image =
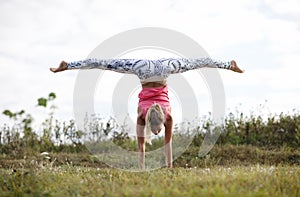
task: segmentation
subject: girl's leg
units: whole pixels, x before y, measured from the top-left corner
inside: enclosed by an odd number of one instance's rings
[[[145,79],[152,76],[154,76],[158,73],[151,73],[150,65],[161,65],[161,67],[158,66],[156,69],[160,76],[165,73],[167,77],[171,73],[181,73],[190,70],[206,67],[218,68],[227,69],[237,72],[242,73],[243,71],[238,67],[236,62],[233,60],[230,62],[223,62],[214,60],[210,58],[198,58],[194,59],[180,58],[169,58],[167,59],[161,59],[156,61],[133,59],[88,59],[80,61],[72,62],[67,63],[67,62],[62,61],[58,68],[49,68],[53,72],[58,72],[71,69],[94,69],[111,70],[116,72],[132,74],[136,74],[140,79]]]
[[[163,64],[161,65],[167,66],[170,68],[170,72],[171,74],[176,73],[181,73],[187,71],[206,67],[215,68],[226,69],[241,73],[243,72],[237,65],[237,63],[233,60],[229,62],[224,62],[216,60],[214,60],[208,57],[204,57],[206,58],[193,58],[195,59],[189,58],[185,58],[179,59],[175,58],[163,59],[159,61]]]
[[[54,72],[54,73],[63,71],[68,69],[67,64],[67,62],[63,61],[62,61],[59,66],[58,68],[50,68],[51,71]]]
[[[230,71],[231,70],[235,72],[242,73],[245,72],[239,68],[236,62],[237,61],[232,60],[231,63]]]
[[[58,68],[51,68],[49,69],[53,72],[57,72],[65,70],[82,69],[94,69],[109,70],[121,73],[134,74],[136,74],[136,69],[142,66],[146,67],[148,63],[147,61],[131,59],[103,59],[89,58],[91,59],[87,59],[73,62],[65,62],[63,61]]]

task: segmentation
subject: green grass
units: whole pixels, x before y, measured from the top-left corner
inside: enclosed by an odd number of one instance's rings
[[[20,154],[0,154],[0,196],[273,196],[300,196],[300,154],[299,149],[292,149],[288,147],[273,149],[241,145],[217,145],[204,157],[198,158],[199,147],[190,147],[178,158],[174,162],[174,169],[170,170],[164,168],[147,172],[129,172],[111,168],[86,152],[78,153],[50,152],[48,160],[38,152],[24,152]]]
[[[11,169],[0,169],[0,196],[275,196],[300,196],[300,170],[299,166],[267,166],[263,165],[239,166],[225,167],[217,166],[210,168],[175,168],[171,170],[166,169],[162,169],[146,172],[130,172],[109,168],[92,168],[76,166],[65,166],[67,165],[53,167],[48,165],[34,168],[23,168],[15,170]]]

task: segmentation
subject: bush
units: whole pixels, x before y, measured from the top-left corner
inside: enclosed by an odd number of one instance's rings
[[[56,107],[53,102],[56,98],[55,93],[50,93],[47,98],[39,98],[37,101],[37,107],[48,108],[50,111],[49,116],[42,122],[42,135],[31,126],[34,120],[33,116],[22,110],[15,112],[6,109],[2,113],[14,122],[13,126],[8,126],[8,124],[3,124],[0,128],[0,152],[14,155],[27,153],[48,151],[49,152],[74,152],[87,151],[84,144],[86,140],[93,142],[111,142],[128,150],[137,150],[137,144],[136,140],[129,137],[127,125],[118,125],[113,118],[106,120],[102,119],[94,114],[90,116],[86,115],[85,122],[84,131],[77,130],[74,120],[65,121],[61,122],[55,118],[54,114]],[[236,113],[237,115],[231,113],[226,117],[224,125],[216,127],[209,118],[200,120],[192,127],[190,123],[186,123],[186,129],[180,132],[178,128],[175,124],[173,139],[180,140],[195,135],[190,146],[192,147],[200,147],[206,134],[216,132],[222,132],[216,144],[221,146],[226,145],[248,145],[270,149],[279,149],[283,147],[287,148],[296,149],[300,147],[300,117],[298,112],[294,111],[293,114],[288,114],[270,115],[265,121],[261,115],[255,115],[246,116],[242,113]],[[152,146],[146,145],[146,150],[151,151],[163,146],[164,142],[164,138],[155,138]]]

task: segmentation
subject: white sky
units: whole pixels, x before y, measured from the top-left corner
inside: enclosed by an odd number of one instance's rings
[[[300,110],[300,86],[299,79],[300,67],[299,63],[300,51],[300,0],[228,0],[224,1],[218,0],[205,1],[201,0],[155,0],[151,1],[141,0],[63,0],[30,0],[26,1],[16,0],[1,0],[0,5],[0,75],[1,79],[0,90],[0,112],[9,109],[14,112],[23,109],[32,114],[37,120],[44,116],[46,110],[35,107],[38,97],[46,97],[51,91],[57,94],[56,104],[59,108],[55,115],[64,120],[70,120],[73,116],[73,92],[77,71],[70,71],[57,74],[53,74],[48,70],[50,66],[57,66],[61,60],[72,61],[84,59],[96,47],[103,41],[116,34],[130,29],[151,26],[169,28],[185,34],[198,42],[214,59],[225,60],[235,59],[246,70],[246,74],[238,74],[227,71],[220,71],[225,88],[228,112],[233,111],[237,108],[246,111],[252,110],[256,111],[258,106],[268,100],[267,105],[269,112],[275,113],[292,111],[292,109]],[[204,115],[209,109],[207,101],[203,101],[202,111]],[[4,115],[0,115],[0,124],[8,120]],[[101,102],[97,100],[100,111]]]

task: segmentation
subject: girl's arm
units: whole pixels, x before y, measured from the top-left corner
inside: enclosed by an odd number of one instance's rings
[[[137,124],[136,128],[138,144],[138,165],[140,170],[144,170],[145,168],[145,133],[145,122],[142,118],[142,112],[139,108],[138,111]]]
[[[164,146],[166,159],[166,163],[168,168],[172,168],[172,136],[173,120],[171,114],[169,113],[168,119],[166,121],[164,127],[165,125],[165,135]]]

